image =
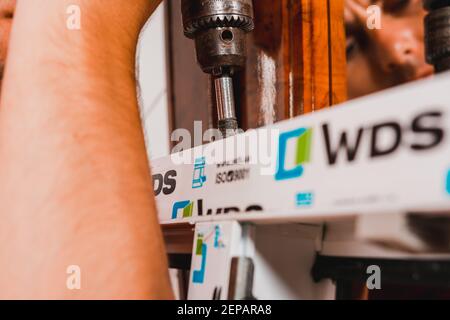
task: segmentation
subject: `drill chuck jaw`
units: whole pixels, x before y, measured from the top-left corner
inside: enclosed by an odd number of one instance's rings
[[[424,0],[424,7],[429,12],[425,19],[425,36],[426,56],[427,62],[433,65],[438,73],[450,69],[450,0]]]
[[[182,8],[184,32],[186,36],[192,39],[194,38],[197,32],[213,28],[239,28],[246,32],[250,32],[254,29],[253,16],[253,6],[251,0],[213,0],[201,1],[183,0],[182,4]]]

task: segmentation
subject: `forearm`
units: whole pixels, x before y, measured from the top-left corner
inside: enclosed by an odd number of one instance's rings
[[[166,298],[170,296],[164,252],[152,196],[151,181],[137,106],[134,76],[134,53],[139,30],[148,15],[155,7],[157,1],[141,0],[50,0],[44,1],[22,0],[17,7],[0,111],[0,209],[2,220],[0,227],[1,246],[0,251],[0,294],[13,297],[144,298]],[[81,31],[71,31],[66,28],[66,9],[69,4],[78,4],[81,9]],[[82,290],[70,292],[66,286],[66,270],[69,265],[80,265]]]

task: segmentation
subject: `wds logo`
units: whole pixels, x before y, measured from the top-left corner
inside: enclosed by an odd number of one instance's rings
[[[277,168],[277,172],[275,176],[276,181],[298,178],[302,176],[304,171],[303,165],[310,162],[311,158],[311,152],[312,136],[313,130],[309,128],[302,128],[281,134],[279,140],[279,148]],[[295,153],[291,151],[295,149]]]
[[[177,219],[178,217],[179,212],[182,211],[182,218],[187,218],[192,217],[194,206],[194,202],[188,201],[179,201],[181,202],[176,202],[173,207],[172,214],[172,219]]]
[[[183,218],[190,218],[194,216],[199,217],[210,216],[214,216],[245,213],[263,212],[263,207],[259,205],[251,205],[242,209],[241,207],[235,206],[209,208],[205,206],[203,199],[198,199],[196,202],[187,200],[188,201],[181,201],[177,202],[173,205],[172,214],[172,220]],[[194,203],[195,205],[195,211],[194,208]]]
[[[205,183],[207,179],[205,173],[206,160],[204,156],[195,160],[193,177],[192,186],[193,189],[197,189],[202,188]]]

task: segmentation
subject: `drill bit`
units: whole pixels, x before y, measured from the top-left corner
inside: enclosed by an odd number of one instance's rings
[[[236,134],[238,128],[238,124],[235,111],[235,103],[233,85],[233,79],[229,76],[226,75],[218,77],[214,81],[215,88],[218,119],[218,128],[221,132],[223,137],[228,137]]]

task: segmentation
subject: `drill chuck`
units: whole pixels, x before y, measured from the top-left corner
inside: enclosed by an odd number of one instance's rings
[[[425,38],[426,56],[427,62],[435,66],[436,72],[440,72],[450,70],[450,0],[424,0],[424,7],[429,12],[425,19]]]
[[[197,57],[199,63],[204,72],[211,74],[219,74],[226,70],[233,70],[241,68],[245,65],[246,55],[246,34],[254,29],[252,0],[182,0],[182,8],[184,32],[187,37],[195,40]]]
[[[246,60],[246,34],[254,29],[253,0],[182,0],[182,11],[184,32],[187,37],[195,40],[197,59],[199,64],[204,72],[213,75],[218,118],[218,127],[224,137],[236,134],[238,127],[238,123],[236,118],[234,94],[232,77],[236,71],[244,67]]]

